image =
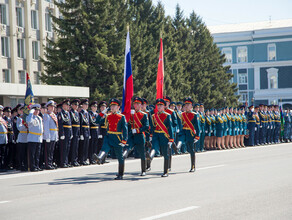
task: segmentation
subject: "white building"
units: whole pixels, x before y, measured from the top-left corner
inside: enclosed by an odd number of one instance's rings
[[[78,97],[82,98],[89,97],[89,87],[58,86],[46,85],[40,82],[40,73],[44,71],[44,67],[38,58],[43,55],[47,37],[51,39],[55,38],[52,28],[52,20],[49,13],[50,12],[55,16],[59,16],[59,12],[52,0],[0,0],[0,34],[1,38],[0,45],[1,50],[0,63],[0,104],[5,106],[9,105],[13,107],[18,103],[23,102],[25,91],[25,76],[28,71],[33,85],[33,91],[37,102],[41,103],[46,101],[50,98],[73,97]]]
[[[251,104],[278,104],[292,108],[292,19],[288,19],[282,20],[248,23],[214,26],[208,27],[217,45],[226,56],[227,60],[226,65],[230,65],[232,73],[234,74],[233,81],[238,84],[240,98],[240,102]]]

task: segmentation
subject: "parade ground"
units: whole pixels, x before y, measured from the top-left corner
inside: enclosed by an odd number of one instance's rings
[[[24,220],[51,219],[120,219],[201,219],[292,219],[292,143],[283,144],[218,151],[205,152],[197,154],[197,169],[195,173],[189,173],[190,165],[190,155],[173,156],[172,170],[167,178],[160,177],[163,169],[163,158],[154,158],[151,171],[144,177],[140,177],[140,160],[134,159],[126,160],[124,180],[118,181],[113,180],[117,172],[117,160],[112,160],[109,164],[78,167],[33,173],[24,172],[20,173],[0,173],[0,220],[20,219]]]

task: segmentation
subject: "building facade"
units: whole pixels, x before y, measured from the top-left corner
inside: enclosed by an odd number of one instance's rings
[[[29,72],[33,87],[33,91],[37,102],[45,102],[50,98],[73,97],[89,97],[89,87],[58,86],[46,85],[40,81],[40,74],[44,71],[44,67],[39,58],[43,56],[45,48],[47,44],[47,38],[52,39],[56,37],[53,31],[51,13],[55,16],[60,16],[57,7],[54,5],[53,0],[0,0],[0,34],[1,38],[0,45],[1,50],[0,63],[0,104],[14,106],[18,103],[23,102],[25,91],[25,80],[26,72]]]
[[[262,22],[226,25],[214,26],[208,27],[214,39],[214,41],[226,57],[226,61],[225,65],[231,65],[230,69],[235,77],[231,80],[237,84],[241,103],[256,104],[278,104],[284,107],[292,108],[292,19],[286,20],[270,21]]]

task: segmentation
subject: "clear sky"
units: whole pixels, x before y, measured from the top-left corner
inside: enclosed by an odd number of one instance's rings
[[[194,10],[196,14],[200,15],[203,19],[204,22],[208,25],[218,25],[240,23],[262,21],[269,20],[270,16],[272,20],[288,19],[292,19],[292,0],[153,0],[154,4],[157,4],[158,1],[161,1],[165,8],[167,15],[173,16],[175,13],[175,8],[177,3],[180,5],[186,16],[187,16]]]

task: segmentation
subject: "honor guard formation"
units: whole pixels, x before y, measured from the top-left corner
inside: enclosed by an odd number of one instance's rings
[[[191,98],[186,98],[181,102],[173,102],[170,97],[164,95],[163,99],[157,99],[154,105],[150,105],[146,99],[138,97],[133,98],[133,105],[129,120],[120,111],[120,101],[114,97],[108,103],[104,101],[99,102],[95,101],[89,103],[88,99],[81,100],[77,99],[71,100],[67,99],[58,105],[52,100],[45,103],[32,105],[25,121],[23,117],[24,104],[19,104],[14,108],[0,106],[0,168],[1,172],[14,169],[34,172],[55,169],[108,163],[107,157],[118,159],[118,173],[115,179],[119,180],[123,179],[125,167],[125,160],[129,157],[141,158],[141,176],[145,176],[147,172],[151,172],[151,163],[154,157],[164,156],[162,177],[167,177],[171,170],[172,156],[190,153],[190,172],[196,172],[196,152],[241,148],[247,146],[259,146],[292,141],[292,110],[286,109],[282,110],[276,105],[264,105],[235,108],[230,107],[205,109],[203,104],[194,103]]]

